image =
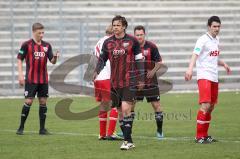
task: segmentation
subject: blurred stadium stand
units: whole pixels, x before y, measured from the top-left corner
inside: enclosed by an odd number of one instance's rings
[[[157,45],[165,63],[168,67],[168,71],[160,78],[173,83],[173,91],[196,90],[196,86],[195,76],[191,82],[184,82],[184,72],[186,71],[191,54],[197,38],[206,32],[206,26],[207,18],[213,15],[218,15],[222,21],[222,27],[220,35],[221,51],[220,59],[221,57],[232,67],[232,75],[227,76],[223,68],[219,68],[220,90],[238,90],[240,86],[240,1],[236,0],[161,0],[157,1],[139,0],[118,0],[54,0],[0,0],[0,96],[10,95],[23,95],[23,89],[18,87],[16,56],[19,48],[22,42],[30,38],[31,34],[31,25],[35,22],[42,22],[45,26],[45,40],[51,43],[55,52],[58,48],[61,52],[60,62],[57,65],[68,59],[77,55],[86,53],[91,54],[94,46],[98,39],[104,35],[105,27],[110,23],[114,15],[120,14],[126,17],[129,23],[127,32],[132,34],[134,26],[141,24],[146,26],[147,30],[147,39],[155,42]],[[78,67],[69,73],[65,81],[70,83],[86,85],[82,78],[87,66],[85,65]],[[56,66],[49,64],[49,75]],[[58,94],[58,92],[51,88],[50,90],[51,94]]]

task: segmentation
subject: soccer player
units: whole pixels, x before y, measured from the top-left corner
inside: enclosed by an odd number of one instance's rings
[[[111,108],[111,110],[109,116],[109,123],[108,130],[106,133],[107,126],[107,122],[108,112],[110,105],[111,100],[111,96],[110,92],[111,92],[110,71],[110,64],[109,59],[106,63],[106,64],[97,77],[94,82],[95,89],[95,93],[96,101],[100,102],[99,115],[99,121],[100,129],[99,140],[106,140],[104,139],[112,140],[116,140],[121,139],[115,134],[114,133],[116,127],[116,123],[118,118],[118,113],[116,108],[115,107]],[[106,35],[97,42],[94,53],[97,58],[99,58],[101,50],[102,50],[102,46],[105,40],[110,37],[113,33],[112,29],[112,25],[111,25],[106,28]]]
[[[155,112],[155,117],[157,128],[157,138],[162,140],[163,136],[162,126],[163,124],[163,114],[162,109],[160,105],[160,95],[157,78],[156,73],[160,68],[162,64],[162,59],[159,53],[157,46],[153,43],[149,41],[145,40],[145,30],[144,26],[139,25],[134,28],[134,36],[136,37],[140,44],[143,56],[145,57],[145,68],[144,66],[145,74],[145,86],[143,90],[140,90],[136,92],[136,98],[135,96],[136,101],[143,101],[144,97],[146,97],[147,102],[151,104]],[[134,110],[135,104],[132,110],[132,112],[133,120],[135,115]]]
[[[28,116],[34,98],[37,93],[39,104],[39,114],[40,126],[39,135],[47,135],[50,133],[45,128],[45,124],[47,109],[47,105],[46,105],[48,94],[48,83],[47,62],[47,58],[52,64],[56,64],[59,54],[58,50],[55,54],[53,54],[51,45],[47,42],[42,40],[44,33],[44,26],[39,23],[34,23],[32,26],[32,32],[33,38],[23,43],[20,49],[17,57],[18,61],[18,78],[20,86],[25,85],[25,93],[24,91],[25,98],[25,102],[22,108],[20,125],[16,133],[19,135],[23,135],[24,127],[25,122]],[[22,67],[24,58],[26,63],[26,69],[25,80],[23,73],[23,67]]]
[[[126,34],[126,30],[128,25],[128,23],[124,17],[117,15],[112,20],[113,31],[114,35],[105,40],[103,46],[101,54],[93,76],[94,80],[109,59],[110,63],[111,69],[111,93],[112,105],[117,107],[120,114],[122,111],[123,117],[123,121],[120,117],[120,126],[123,132],[124,137],[124,141],[120,148],[122,150],[126,150],[136,147],[133,143],[132,136],[131,137],[132,131],[132,122],[133,120],[131,114],[131,109],[133,105],[135,93],[133,87],[135,87],[134,83],[134,79],[132,78],[135,74],[135,66],[141,71],[141,63],[137,63],[135,62],[143,59],[138,41],[132,35]],[[140,90],[143,86],[144,80],[138,82],[139,88]]]
[[[229,75],[231,72],[230,67],[226,63],[219,59],[220,50],[219,47],[219,40],[218,35],[220,31],[221,23],[219,16],[213,16],[208,19],[207,25],[209,30],[197,40],[189,65],[189,67],[185,74],[185,80],[188,81],[192,79],[193,68],[196,62],[197,78],[199,94],[199,100],[200,108],[197,115],[197,125],[195,142],[201,144],[215,142],[215,139],[208,135],[208,130],[211,119],[211,114],[217,102],[218,94],[218,66],[223,66]]]

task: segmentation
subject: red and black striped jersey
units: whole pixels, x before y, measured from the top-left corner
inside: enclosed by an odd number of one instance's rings
[[[143,55],[145,58],[144,63],[145,75],[147,75],[147,72],[151,70],[155,67],[155,63],[157,62],[161,62],[162,61],[162,57],[161,57],[157,47],[154,43],[151,42],[146,40],[144,45],[145,46],[141,47],[141,51]],[[152,84],[157,84],[157,78],[156,73],[153,78],[149,79],[145,77],[145,84],[149,85],[150,86]]]
[[[24,60],[25,58],[26,66],[26,71],[25,80],[27,83],[40,84],[44,84],[48,83],[47,61],[48,58],[51,61],[53,57],[52,47],[51,46],[48,42],[42,41],[41,40],[41,45],[39,45],[36,43],[35,43],[33,39],[31,39],[23,43],[19,51],[17,58],[21,60]]]
[[[152,70],[154,68],[155,64],[155,62],[160,62],[162,61],[162,57],[161,57],[157,47],[154,43],[151,42],[146,40],[144,45],[145,46],[141,47],[141,51],[143,55],[145,58],[145,70]]]
[[[98,74],[103,67],[108,59],[109,59],[111,68],[111,76],[110,78],[112,83],[112,87],[115,88],[119,88],[128,87],[132,85],[134,85],[134,79],[136,66],[135,63],[135,56],[142,53],[141,52],[140,45],[136,38],[128,34],[124,34],[126,35],[122,38],[118,40],[114,35],[105,40],[103,45],[98,64],[96,68],[96,72],[97,70]]]

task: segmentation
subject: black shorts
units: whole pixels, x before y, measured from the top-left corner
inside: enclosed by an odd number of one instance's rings
[[[139,91],[136,92],[135,100],[140,101],[142,101],[144,98],[144,96],[147,100],[147,102],[152,102],[161,100],[160,99],[160,95],[159,88],[157,87],[145,87],[143,90]]]
[[[25,90],[24,94],[25,98],[34,98],[37,92],[37,97],[46,97],[50,96],[48,94],[48,84],[33,84],[25,83]]]
[[[130,90],[130,88],[129,87],[126,87],[122,88],[111,88],[111,93],[112,107],[117,107],[117,108],[121,107],[121,105],[122,101],[133,102],[134,102],[135,92],[134,90]]]

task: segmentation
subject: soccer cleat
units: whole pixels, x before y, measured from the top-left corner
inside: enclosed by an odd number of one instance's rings
[[[117,134],[114,133],[114,134],[106,137],[107,140],[123,140],[123,138],[122,137],[117,135]]]
[[[212,142],[217,142],[219,141],[215,139],[210,136],[207,136],[206,139],[207,141]]]
[[[132,148],[135,148],[135,145],[132,143],[127,142],[129,141],[124,141],[120,148],[122,150],[128,150]]]
[[[23,131],[24,129],[23,128],[19,128],[16,133],[18,135],[23,135]]]
[[[39,135],[51,135],[51,133],[46,129],[40,129],[39,131]]]
[[[106,136],[101,136],[99,135],[98,139],[101,140],[106,140]]]
[[[199,144],[207,144],[212,143],[208,141],[207,138],[202,137],[198,139],[195,138],[195,142]]]
[[[156,135],[159,140],[163,139],[164,138],[163,131],[162,133],[158,132],[157,131],[157,135]]]

